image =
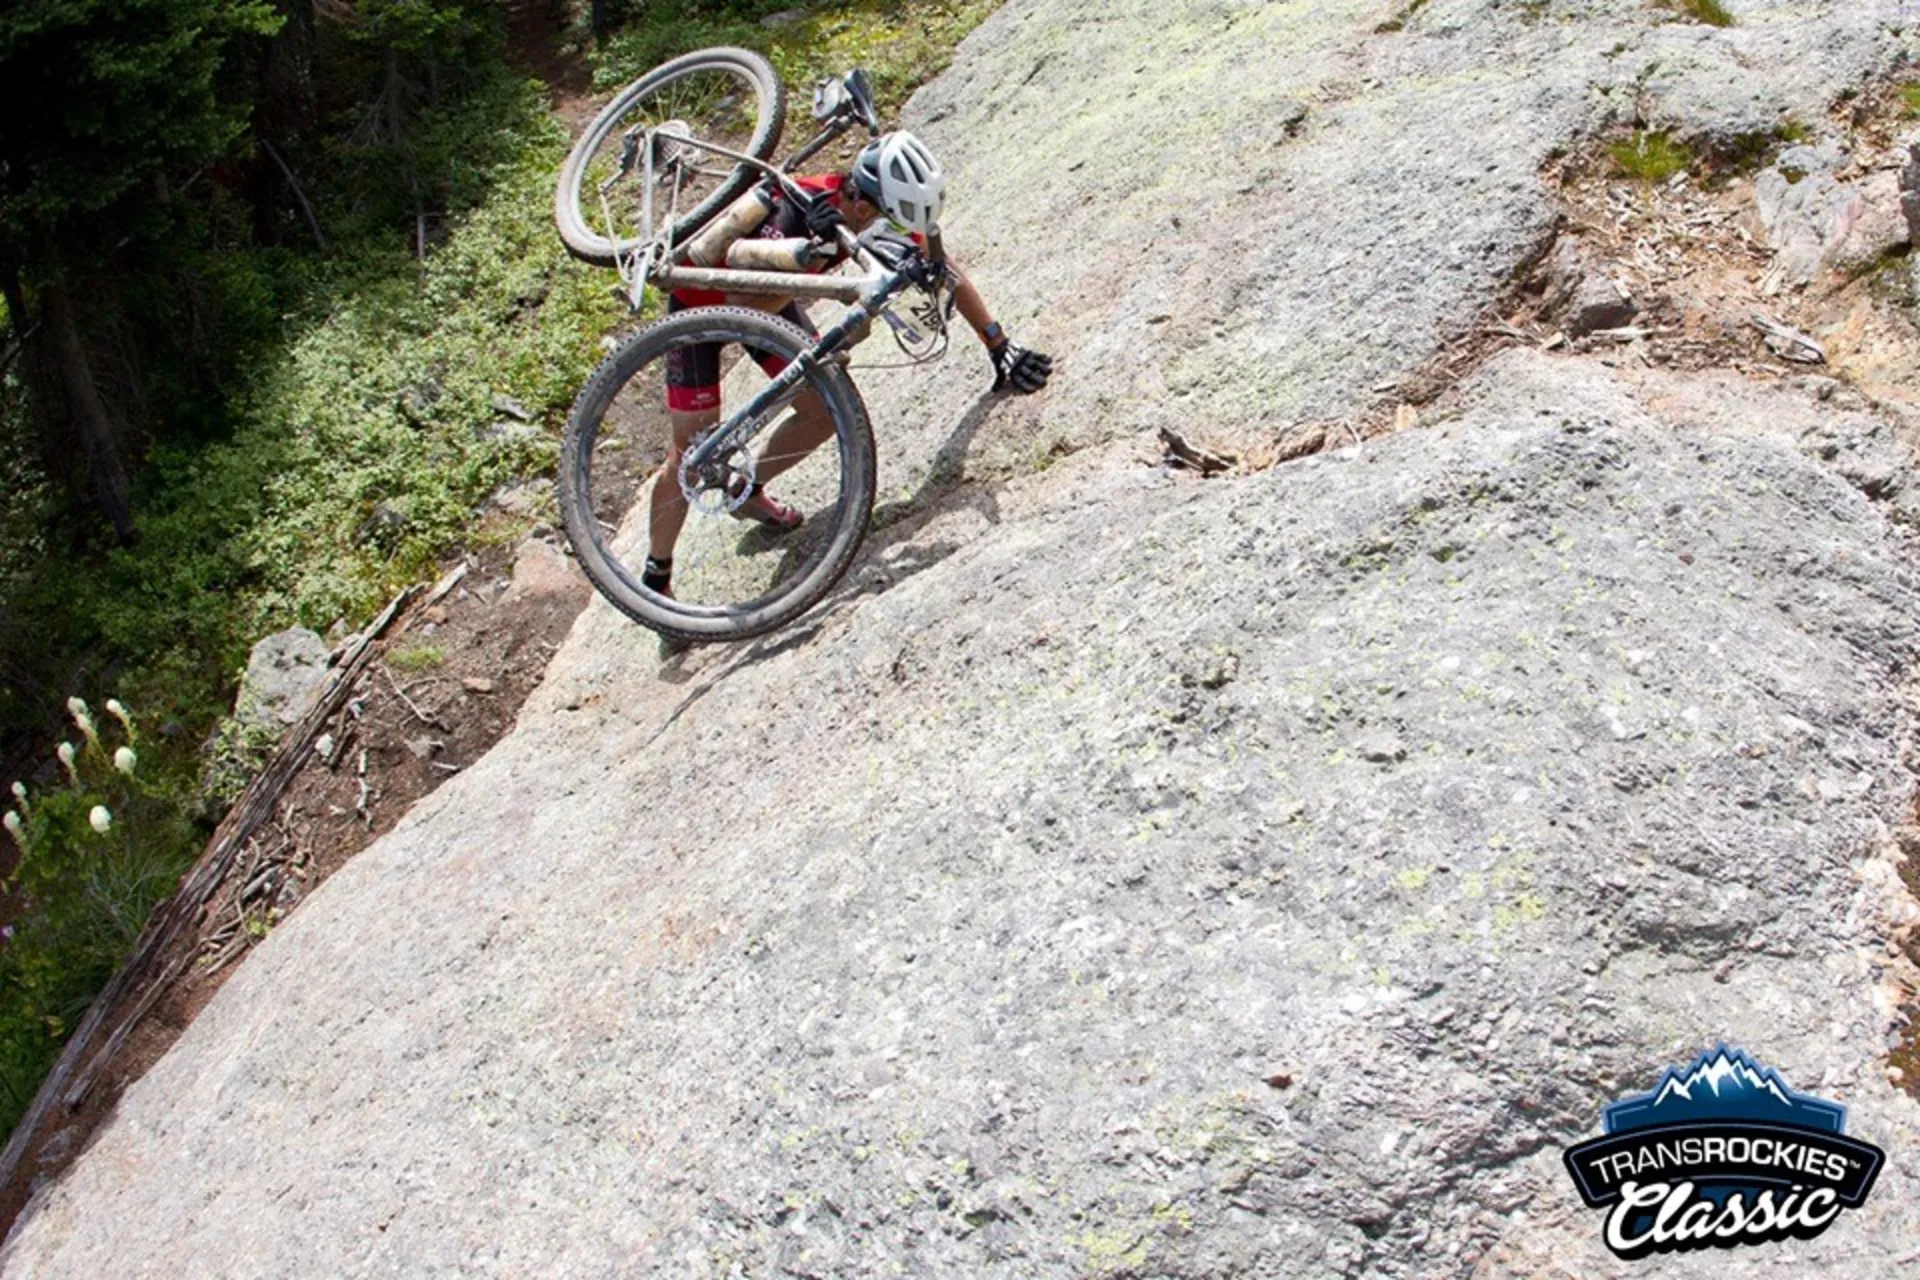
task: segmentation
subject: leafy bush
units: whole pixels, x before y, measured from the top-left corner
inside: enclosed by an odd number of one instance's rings
[[[77,697],[69,703],[78,738],[59,744],[59,784],[32,794],[22,782],[13,783],[3,826],[19,857],[6,889],[20,893],[26,907],[19,924],[8,928],[0,961],[0,1126],[10,1133],[66,1037],[92,999],[132,949],[152,909],[167,896],[198,848],[197,832],[172,799],[165,781],[141,764],[140,739],[133,717],[111,699],[104,724]]]

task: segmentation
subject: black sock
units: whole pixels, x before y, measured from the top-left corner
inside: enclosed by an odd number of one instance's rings
[[[672,574],[672,558],[662,559],[650,556],[645,561],[641,581],[644,588],[659,593],[663,593],[670,589]]]

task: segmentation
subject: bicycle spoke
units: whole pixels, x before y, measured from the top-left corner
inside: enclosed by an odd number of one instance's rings
[[[713,161],[700,162],[697,147],[662,145],[661,129],[671,123],[684,128],[694,137],[738,150],[746,146],[754,130],[751,86],[736,73],[718,69],[691,73],[634,102],[621,116],[583,168],[579,186],[590,205],[597,203],[608,212],[604,231],[609,240],[623,243],[645,236],[641,220],[646,156],[640,154],[624,173],[619,163],[625,135],[635,135],[641,147],[653,147],[655,182],[681,184],[685,206],[693,208],[733,177],[734,167]],[[733,105],[722,107],[731,96]]]
[[[778,447],[776,441],[804,439],[805,427],[794,423],[793,409],[778,415],[747,451],[703,485],[694,480],[696,504],[688,506],[679,474],[664,465],[672,454],[673,421],[666,407],[665,359],[660,358],[627,380],[608,411],[588,467],[593,516],[608,537],[615,557],[637,581],[647,555],[672,554],[675,603],[692,608],[725,608],[766,598],[819,564],[845,495],[846,477],[839,446],[826,425],[827,438],[812,447]],[[806,514],[798,529],[783,530],[699,506],[722,506],[748,476],[765,479],[765,493]],[[725,421],[768,385],[769,378],[737,345],[723,348],[719,421]],[[814,408],[809,388],[798,397],[801,410]]]

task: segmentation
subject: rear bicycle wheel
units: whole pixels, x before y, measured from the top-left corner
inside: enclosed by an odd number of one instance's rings
[[[676,182],[679,186],[679,212],[671,236],[677,246],[756,181],[760,174],[751,167],[671,140],[674,133],[710,141],[762,160],[771,159],[784,127],[785,92],[776,72],[763,56],[746,49],[718,47],[695,51],[654,68],[610,101],[576,142],[559,172],[554,209],[557,228],[569,251],[589,262],[608,267],[643,244],[644,165],[635,157],[623,173],[623,154],[649,130],[656,131],[654,204],[656,221],[665,219]]]
[[[733,641],[763,634],[792,621],[826,594],[847,570],[864,536],[874,499],[875,452],[870,423],[857,390],[840,363],[824,363],[806,374],[795,397],[750,442],[701,475],[678,463],[684,445],[701,437],[702,423],[666,409],[670,363],[719,356],[719,405],[703,415],[705,424],[726,421],[768,384],[770,374],[811,347],[815,339],[785,319],[744,308],[714,307],[681,311],[630,336],[592,375],[571,410],[561,450],[557,485],[565,529],[583,569],[599,592],[627,616],[672,638],[693,641]],[[805,516],[797,527],[785,530],[751,518],[753,486]],[[672,594],[663,594],[642,585],[644,565],[649,554],[673,560]]]

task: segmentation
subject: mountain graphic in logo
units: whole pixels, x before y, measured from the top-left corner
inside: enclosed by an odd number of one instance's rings
[[[1837,1134],[1844,1130],[1846,1107],[1792,1091],[1774,1070],[1762,1067],[1742,1051],[1722,1046],[1702,1054],[1688,1069],[1669,1068],[1654,1091],[1610,1104],[1603,1111],[1603,1125],[1608,1134],[1653,1125],[1683,1123],[1693,1119],[1747,1119],[1791,1124]]]
[[[1668,1067],[1653,1090],[1619,1100],[1603,1108],[1603,1136],[1571,1147],[1564,1161],[1586,1205],[1608,1209],[1602,1239],[1617,1256],[1632,1260],[1652,1253],[1735,1247],[1818,1236],[1844,1211],[1863,1204],[1886,1157],[1877,1146],[1845,1136],[1846,1107],[1796,1091],[1779,1075],[1739,1049],[1721,1045],[1700,1055],[1688,1068]]]

